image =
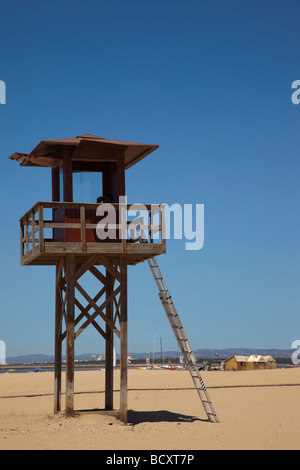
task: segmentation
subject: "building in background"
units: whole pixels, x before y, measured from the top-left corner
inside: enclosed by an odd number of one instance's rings
[[[255,370],[276,369],[277,365],[275,359],[271,356],[249,355],[251,356],[234,355],[225,361],[225,370],[245,371],[246,370]]]

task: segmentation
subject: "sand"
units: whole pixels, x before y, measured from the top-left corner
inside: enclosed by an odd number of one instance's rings
[[[64,449],[147,450],[258,449],[300,449],[300,368],[260,371],[234,372],[204,371],[202,375],[220,420],[220,424],[209,423],[189,375],[186,371],[152,370],[129,369],[128,415],[130,424],[123,426],[113,413],[104,412],[104,370],[94,371],[75,372],[75,408],[78,414],[73,418],[65,418],[64,413],[53,415],[53,389],[54,377],[52,372],[0,374],[0,450],[48,450]],[[115,370],[115,407],[119,408],[119,371]],[[61,401],[64,407],[64,394]]]

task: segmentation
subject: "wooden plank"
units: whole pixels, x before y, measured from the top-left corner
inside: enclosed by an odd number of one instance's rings
[[[80,223],[64,222],[58,222],[46,221],[48,222],[44,222],[44,228],[69,228],[76,229],[74,228],[81,229],[81,225]]]
[[[98,254],[98,260],[113,276],[116,279],[120,282],[120,275],[119,271],[115,268],[105,256],[101,254]]]
[[[121,243],[88,243],[87,246],[87,252],[92,253],[101,253],[105,255],[105,256],[111,254],[111,253],[120,254],[122,249],[122,247]],[[102,263],[97,263],[103,265],[103,261],[100,262]]]
[[[45,241],[45,252],[48,253],[58,253],[56,254],[63,253],[61,254],[67,253],[89,253],[93,254],[97,253],[106,255],[111,253],[120,254],[122,245],[119,243],[87,243],[87,252],[82,252],[82,247],[80,242],[59,242]],[[95,264],[103,264],[102,259],[101,262]]]
[[[45,252],[48,253],[66,254],[71,253],[69,254],[76,253],[82,253],[81,244],[82,243],[74,243],[68,242],[70,243],[62,242],[45,242]]]
[[[75,275],[75,279],[78,280],[86,271],[91,269],[95,263],[97,259],[97,254],[90,256],[88,260],[87,260],[76,270]]]
[[[74,202],[72,201],[68,202],[62,201],[64,202],[60,202],[50,201],[52,202],[46,201],[40,201],[35,205],[41,205],[45,208],[56,209],[79,209],[82,205],[87,209],[92,210],[96,210],[99,205],[98,203],[88,203]],[[24,214],[23,218],[26,215]]]
[[[106,284],[106,278],[95,266],[91,266],[89,270],[102,284]],[[95,256],[97,256],[96,254]]]
[[[146,254],[152,255],[151,254],[159,253],[161,251],[159,250],[163,248],[163,245],[159,243],[152,244],[146,243],[142,244],[138,243],[139,244],[128,244],[127,249],[127,253]]]
[[[39,201],[32,207],[34,208],[39,205],[41,205],[45,208],[50,208],[75,209],[79,209],[83,205],[86,209],[91,210],[96,210],[100,203],[94,203],[72,202],[68,202],[62,201],[64,202],[48,201]],[[134,210],[145,210],[145,208],[150,211],[153,206],[159,206],[158,204],[150,204],[134,203]],[[117,209],[120,207],[120,203],[111,203],[111,205]],[[127,210],[133,205],[128,203],[123,205],[125,205]],[[25,217],[27,213],[22,216]],[[32,211],[30,209],[28,212]]]

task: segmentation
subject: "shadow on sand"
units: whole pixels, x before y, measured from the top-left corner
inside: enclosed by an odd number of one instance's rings
[[[180,424],[181,423],[189,423],[197,421],[204,422],[209,421],[206,419],[201,419],[197,417],[193,416],[176,413],[171,412],[166,410],[150,411],[140,411],[128,410],[127,419],[128,417],[128,425],[133,425],[133,426],[144,423],[172,422]],[[80,414],[100,414],[113,417],[119,420],[119,411],[117,410],[90,409],[89,409],[84,410],[78,410],[77,412]]]
[[[152,411],[140,411],[128,410],[128,424],[135,425],[147,422],[153,422],[151,423],[160,422],[169,422],[186,423],[190,423],[196,421],[206,421],[193,416],[170,412],[166,410]]]

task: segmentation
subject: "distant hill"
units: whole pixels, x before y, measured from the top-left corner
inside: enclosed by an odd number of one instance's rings
[[[246,356],[253,355],[270,355],[273,357],[290,358],[294,350],[288,349],[260,349],[238,348],[230,348],[228,349],[215,350],[211,349],[201,349],[195,350],[196,357],[201,357],[205,358],[210,357],[208,358],[214,357],[215,353],[221,357],[228,358],[234,355],[242,355]]]
[[[193,350],[197,358],[213,358],[217,357],[222,358],[228,358],[234,355],[243,355],[248,356],[253,354],[260,355],[270,355],[274,357],[290,358],[294,350],[288,349],[267,349],[233,348],[226,349],[199,349]],[[175,357],[179,354],[180,355],[182,353],[175,351],[163,351],[164,358],[171,358]],[[132,353],[132,357],[137,359],[141,358],[145,358],[145,353]],[[155,354],[156,359],[160,357],[161,353],[159,350]],[[154,353],[150,353],[152,358],[153,354]]]
[[[197,358],[228,358],[234,355],[243,355],[247,356],[252,354],[263,355],[270,355],[274,357],[290,358],[293,352],[291,349],[259,349],[237,348],[229,348],[227,349],[198,349],[194,351]],[[41,363],[54,362],[54,356],[42,354],[32,354],[23,356],[7,357],[7,364]],[[87,353],[85,354],[78,355],[74,358],[79,361],[90,361],[92,357],[98,358],[102,353]],[[177,357],[180,352],[174,351],[163,351],[164,359]],[[145,352],[140,353],[131,353],[133,359],[145,359]],[[155,359],[160,358],[161,354],[160,350],[155,352]],[[151,360],[153,357],[153,352],[150,352]],[[119,354],[117,354],[117,359],[119,359]]]
[[[7,357],[6,360],[7,364],[13,364],[30,363],[34,363],[53,362],[55,357],[51,356],[42,354],[31,354],[33,355],[28,355],[11,357]]]

